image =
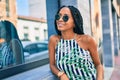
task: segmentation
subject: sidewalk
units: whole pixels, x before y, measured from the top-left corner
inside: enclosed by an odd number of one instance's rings
[[[120,54],[119,56],[115,56],[115,66],[111,76],[110,80],[120,80]]]

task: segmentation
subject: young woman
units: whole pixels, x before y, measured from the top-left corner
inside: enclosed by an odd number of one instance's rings
[[[6,21],[0,21],[0,69],[11,66],[16,64],[20,64],[24,62],[23,54],[23,50],[21,42],[19,39],[16,28],[15,27],[11,22],[4,20]]]
[[[101,64],[100,59],[98,55],[99,55],[97,50],[97,46],[94,39],[90,36],[89,35],[85,35],[83,29],[83,20],[81,15],[78,9],[72,6],[62,6],[58,11],[55,17],[55,28],[58,35],[53,35],[50,37],[49,44],[49,51],[50,67],[53,73],[57,75],[60,79],[61,80],[103,80],[103,68]]]

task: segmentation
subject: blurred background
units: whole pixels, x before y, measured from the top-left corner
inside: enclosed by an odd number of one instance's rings
[[[21,79],[26,79],[29,77],[23,77],[21,73],[35,68],[39,68],[38,72],[39,71],[43,71],[43,73],[50,73],[49,70],[48,47],[48,44],[49,38],[52,34],[56,34],[54,27],[54,16],[59,7],[63,5],[72,5],[78,8],[80,11],[83,18],[84,26],[84,30],[85,34],[88,34],[94,37],[96,41],[98,46],[98,50],[101,61],[104,67],[104,71],[105,80],[119,80],[120,76],[120,70],[119,72],[120,65],[120,61],[119,63],[120,57],[119,58],[120,53],[119,51],[120,47],[120,0],[0,0],[0,20],[8,20],[14,24],[17,30],[18,34],[23,46],[24,52],[25,63],[5,69],[1,70],[0,71],[1,74],[5,72],[5,75],[0,75],[2,77],[0,78],[5,78],[9,80],[12,80],[22,76]],[[43,75],[39,74],[39,78],[38,75],[31,78],[34,79],[47,80],[45,75],[44,75],[44,79],[40,77],[40,75],[43,77]],[[7,71],[8,69],[8,72],[12,71],[17,70],[16,73],[12,73],[12,76],[8,73],[6,73]],[[14,75],[19,73],[21,75],[14,76]],[[46,69],[49,71],[44,71],[42,70]],[[27,75],[30,77],[32,74]],[[55,80],[53,78],[53,76],[51,80]],[[34,70],[33,72],[30,73],[34,73]],[[30,67],[27,66],[32,66]]]

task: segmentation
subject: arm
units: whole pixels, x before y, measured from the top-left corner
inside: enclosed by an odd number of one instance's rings
[[[49,42],[48,47],[49,51],[49,55],[50,67],[51,71],[56,75],[58,74],[59,70],[56,68],[55,63],[55,36],[51,36]]]
[[[22,45],[19,40],[15,39],[13,39],[12,41],[11,39],[10,46],[15,56],[16,64],[20,64],[24,62],[24,56],[23,49]]]
[[[58,40],[56,36],[51,36],[49,42],[48,49],[49,47],[49,55],[50,67],[51,71],[61,79],[59,80],[69,80],[67,76],[64,72],[62,73],[60,72],[56,66],[55,61],[55,47],[57,43],[57,39]]]
[[[89,40],[89,44],[88,48],[90,52],[90,54],[92,58],[96,68],[97,72],[97,80],[103,80],[103,67],[100,61],[99,54],[97,49],[97,45],[94,39],[93,38],[89,38],[88,42]]]

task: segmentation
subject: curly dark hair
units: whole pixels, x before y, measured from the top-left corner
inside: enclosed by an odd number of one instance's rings
[[[56,14],[58,14],[61,9],[65,7],[68,7],[69,8],[73,18],[75,25],[74,32],[78,34],[84,34],[83,25],[83,19],[79,10],[73,6],[63,6],[59,8]],[[54,20],[55,28],[56,31],[58,35],[61,35],[61,31],[59,31],[57,27],[56,20]]]

